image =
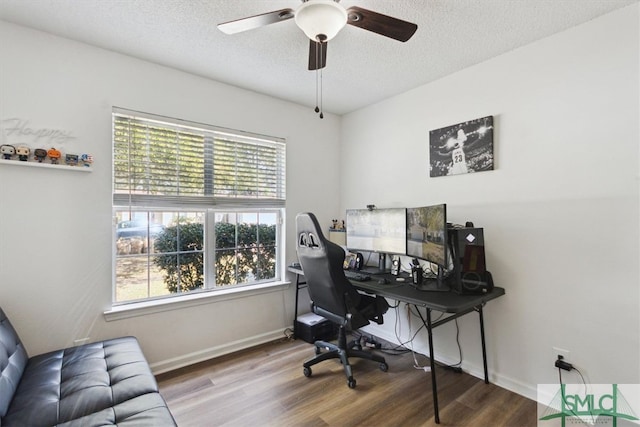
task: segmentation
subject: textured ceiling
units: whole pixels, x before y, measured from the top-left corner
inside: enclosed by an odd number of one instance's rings
[[[314,108],[316,75],[307,69],[308,41],[292,20],[233,35],[224,35],[215,24],[284,8],[297,8],[300,0],[0,0],[0,19],[115,51]],[[582,23],[639,0],[344,0],[340,3],[347,8],[354,5],[416,23],[419,29],[410,41],[403,43],[348,25],[329,43],[326,67],[323,72],[324,111],[344,114],[416,87],[534,41]]]

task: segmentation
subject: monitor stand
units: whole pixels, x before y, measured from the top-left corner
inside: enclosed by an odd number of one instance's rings
[[[441,292],[448,292],[451,290],[448,284],[440,283],[435,279],[426,279],[420,284],[414,285],[418,291]]]
[[[428,279],[423,279],[422,283],[418,284],[414,284],[417,290],[423,291],[438,292],[447,292],[451,291],[451,289],[442,273],[443,268],[438,268],[438,273],[436,278]]]
[[[389,273],[389,270],[386,269],[386,253],[378,253],[379,258],[378,261],[378,267],[365,267],[360,270],[363,273],[373,275],[379,275]]]

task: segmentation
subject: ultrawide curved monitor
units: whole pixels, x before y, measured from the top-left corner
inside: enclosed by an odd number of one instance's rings
[[[411,257],[422,259],[440,266],[447,267],[447,233],[446,204],[412,208],[407,208],[407,215],[406,241],[407,249],[406,254]]]

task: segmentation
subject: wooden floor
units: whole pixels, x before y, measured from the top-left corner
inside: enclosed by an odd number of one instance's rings
[[[329,360],[314,366],[312,378],[304,377],[301,363],[315,354],[313,346],[301,340],[284,340],[271,343],[157,376],[160,390],[179,426],[435,426],[433,411],[430,374],[414,368],[413,356],[409,353],[398,355],[384,355],[389,366],[388,372],[382,372],[376,362],[351,358],[356,385],[355,389],[348,388],[343,369],[337,360]],[[438,394],[441,426],[495,426],[523,427],[536,425],[536,406],[535,402],[466,374],[459,374],[437,366]],[[418,355],[420,364],[428,364],[428,359]]]

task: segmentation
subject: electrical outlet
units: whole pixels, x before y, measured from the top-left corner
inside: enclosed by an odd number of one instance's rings
[[[569,362],[571,362],[570,357],[570,351],[568,350],[557,347],[552,347],[553,353],[553,361],[557,360],[559,355],[563,357],[564,361]]]

